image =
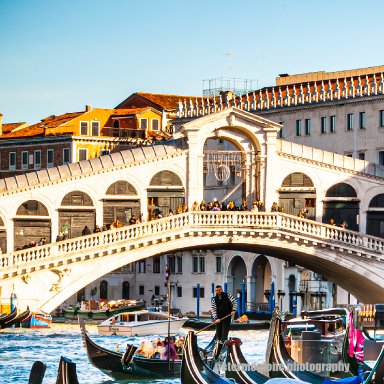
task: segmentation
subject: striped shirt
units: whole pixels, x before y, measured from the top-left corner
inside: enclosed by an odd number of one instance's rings
[[[212,317],[214,321],[218,319],[218,309],[216,303],[216,299],[215,301],[216,295],[211,302],[211,311]],[[233,311],[237,311],[237,302],[236,300],[231,294],[227,293],[226,293]],[[231,312],[229,312],[223,315],[223,316],[227,315]],[[222,295],[225,295],[225,292],[223,292]]]

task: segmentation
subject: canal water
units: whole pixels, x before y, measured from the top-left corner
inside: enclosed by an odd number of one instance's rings
[[[82,341],[80,330],[78,324],[61,324],[55,323],[48,329],[38,330],[18,328],[12,329],[5,329],[0,331],[0,384],[28,384],[29,373],[33,363],[37,360],[44,362],[47,366],[43,384],[55,384],[59,360],[62,355],[69,358],[75,363],[80,384],[103,384],[124,383],[124,381],[116,381],[105,375],[89,363]],[[249,363],[263,363],[268,336],[268,330],[255,330],[253,331],[230,331],[229,336],[238,337],[243,341],[242,350]],[[96,325],[87,324],[86,326],[89,334],[95,342],[112,350],[118,350],[123,353],[127,343],[133,343],[140,346],[141,341],[148,338],[140,337],[98,336]],[[199,344],[203,346],[209,342],[213,336],[213,332],[205,331],[199,334],[198,339]],[[149,382],[173,384],[181,382],[178,380],[171,380],[151,380]],[[188,333],[188,328],[182,328],[182,333]],[[133,383],[133,381],[126,381],[126,383]],[[157,337],[151,336],[150,339]]]

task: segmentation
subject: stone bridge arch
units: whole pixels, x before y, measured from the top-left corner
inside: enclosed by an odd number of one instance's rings
[[[84,228],[86,225],[92,232],[96,223],[96,208],[93,200],[89,194],[80,190],[75,190],[68,193],[62,198],[59,209],[59,231],[65,234],[66,238],[73,238],[81,236]]]
[[[352,230],[359,231],[359,225],[360,199],[358,196],[356,188],[350,182],[343,182],[332,185],[326,192],[323,205],[323,222],[329,223],[332,218],[336,225],[340,225],[345,220],[348,224],[348,228]]]
[[[178,207],[181,207],[185,202],[185,188],[182,179],[178,173],[171,170],[164,170],[154,173],[151,177],[147,188],[148,208],[148,219],[150,220],[158,217],[160,211],[162,217],[168,216],[170,209],[175,214]]]
[[[37,244],[41,238],[46,238],[48,242],[50,242],[51,236],[51,217],[48,209],[45,204],[38,200],[27,200],[18,206],[13,220],[14,222],[14,246],[15,250],[26,248]]]

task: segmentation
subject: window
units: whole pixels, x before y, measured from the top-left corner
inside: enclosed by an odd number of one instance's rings
[[[182,256],[178,256],[168,255],[168,262],[169,272],[173,274],[181,274],[182,272]]]
[[[197,287],[193,287],[193,298],[197,298]],[[204,287],[200,287],[200,298],[204,298]]]
[[[296,120],[296,136],[301,136],[301,120]]]
[[[321,117],[321,134],[325,134],[326,132],[326,124],[327,118],[325,117]]]
[[[278,133],[278,138],[283,138],[284,136],[284,123],[285,122],[281,121],[278,123],[283,126],[282,127]]]
[[[14,152],[10,152],[9,155],[9,170],[16,170],[16,153]]]
[[[349,131],[353,130],[353,114],[351,113],[349,114],[347,114],[347,130]]]
[[[365,152],[359,152],[358,155],[358,159],[363,160],[365,160]]]
[[[305,119],[305,135],[309,136],[311,133],[310,134],[311,128],[311,120],[309,119]]]
[[[48,169],[49,167],[53,167],[54,165],[54,150],[52,149],[48,149],[47,152],[47,165]]]
[[[353,153],[351,152],[346,152],[345,151],[344,156],[349,157],[353,157]]]
[[[160,257],[156,257],[154,258],[153,259],[153,273],[160,273]]]
[[[182,287],[181,286],[177,286],[177,297],[182,297]]]
[[[334,116],[330,116],[330,133],[335,133],[336,129],[336,116],[332,115]]]
[[[144,285],[140,285],[139,288],[139,295],[144,295]]]
[[[64,148],[63,151],[63,164],[68,164],[70,161],[70,149],[68,148]]]
[[[182,273],[182,256],[177,256],[176,259],[176,273]]]
[[[21,166],[22,170],[26,170],[28,169],[29,159],[29,152],[27,151],[23,151],[21,154]]]
[[[205,257],[200,257],[200,272],[203,273],[205,272]]]
[[[145,260],[142,260],[138,262],[138,273],[145,273],[146,271],[146,265]]]
[[[82,121],[81,123],[80,121],[80,135],[88,135],[88,122],[86,122]]]
[[[384,110],[380,110],[380,127],[384,127]]]
[[[79,149],[78,152],[78,161],[80,161],[87,160],[87,156],[88,150],[86,149]]]
[[[92,136],[99,136],[100,134],[100,122],[98,121],[92,121],[91,126]]]
[[[365,112],[360,112],[359,115],[359,127],[360,129],[364,129],[366,128],[365,121]]]
[[[159,119],[152,119],[152,131],[158,131],[159,129],[160,122]]]
[[[221,256],[217,256],[219,257],[216,257],[216,273],[221,273],[222,271],[222,260]]]
[[[140,129],[143,130],[147,130],[148,126],[148,119],[140,119]]]
[[[41,169],[41,150],[35,150],[34,153],[34,169]]]
[[[159,296],[160,294],[160,286],[155,286],[154,292],[155,296]]]
[[[380,165],[384,165],[384,151],[379,151],[378,154],[378,162]]]

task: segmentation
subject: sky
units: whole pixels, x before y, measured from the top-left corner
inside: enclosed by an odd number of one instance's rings
[[[145,92],[200,96],[204,85],[209,85],[204,80],[230,77],[253,80],[253,88],[274,85],[276,77],[283,73],[294,74],[321,71],[335,71],[384,65],[382,17],[384,13],[384,2],[380,0],[324,0],[320,1],[304,0],[132,0],[0,0],[0,112],[3,116],[3,123],[20,122],[36,123],[47,116],[84,110],[86,104],[102,108],[113,108],[134,92]]]

